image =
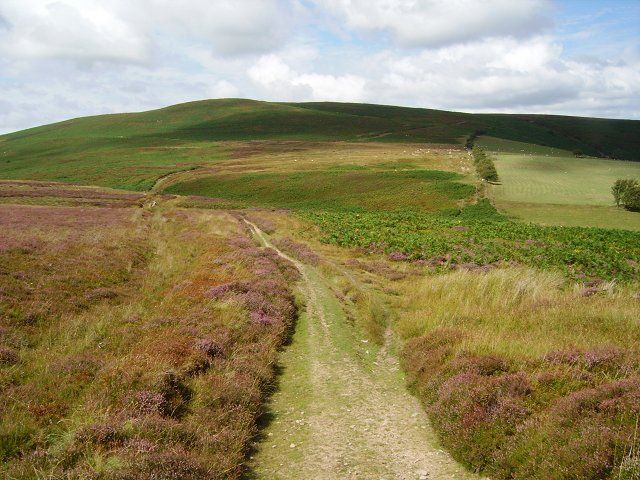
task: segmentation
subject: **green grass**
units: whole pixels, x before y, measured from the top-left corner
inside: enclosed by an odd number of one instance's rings
[[[480,143],[495,152],[495,163],[500,176],[500,184],[490,186],[489,193],[499,210],[524,220],[549,225],[586,226],[640,230],[640,214],[614,208],[610,189],[617,178],[640,178],[640,163],[596,158],[577,158],[567,152],[511,142],[481,139]]]
[[[640,178],[640,163],[609,160],[605,159],[528,155],[511,155],[503,154],[497,156],[495,162],[501,178],[501,185],[493,186],[493,192],[496,200],[514,201],[528,203],[550,203],[555,204],[611,206],[613,202],[611,187],[617,178]]]
[[[532,143],[528,143],[488,136],[480,136],[475,142],[485,150],[497,154],[527,154],[543,156],[547,155],[552,156],[562,156],[566,157],[575,155],[571,151],[553,147],[537,145]]]
[[[500,201],[496,204],[501,211],[515,218],[545,226],[590,227],[609,229],[622,229],[636,231],[640,231],[640,216],[637,212],[633,212],[613,206],[570,205],[515,202]]]
[[[211,164],[229,156],[228,150],[216,143],[222,141],[269,140],[388,142],[438,143],[462,145],[468,136],[479,131],[494,137],[569,150],[579,149],[590,155],[605,155],[634,160],[640,147],[640,121],[585,119],[570,117],[470,114],[424,109],[358,104],[316,103],[287,104],[234,99],[225,99],[186,103],[148,112],[105,115],[75,119],[0,136],[0,178],[50,180],[115,187],[132,190],[149,190],[158,178],[173,172]]]
[[[203,195],[222,198],[252,206],[262,206],[301,209],[326,209],[334,211],[360,211],[393,210],[400,208],[429,211],[455,206],[457,201],[468,197],[476,191],[472,185],[459,182],[465,178],[458,173],[419,169],[404,171],[391,171],[369,170],[363,168],[334,169],[280,174],[270,173],[224,174],[204,177],[171,186],[165,192],[186,195]]]

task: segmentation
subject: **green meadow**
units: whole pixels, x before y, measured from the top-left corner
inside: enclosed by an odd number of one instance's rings
[[[494,152],[496,166],[500,175],[500,183],[490,186],[489,193],[497,208],[506,213],[522,220],[548,225],[586,226],[640,230],[640,215],[615,207],[610,188],[618,178],[640,178],[640,162],[589,157],[579,158],[567,151],[494,139],[481,139],[481,145]]]
[[[349,211],[372,210],[382,211],[403,208],[429,211],[456,206],[456,201],[469,197],[475,190],[474,186],[458,181],[465,178],[458,173],[433,170],[413,169],[404,171],[384,170],[351,167],[342,169],[319,170],[290,173],[258,173],[213,175],[170,186],[165,192],[183,195],[202,195],[236,201],[248,206]]]

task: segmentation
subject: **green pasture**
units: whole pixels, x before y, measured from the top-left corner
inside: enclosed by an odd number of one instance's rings
[[[495,163],[500,176],[500,184],[490,185],[489,194],[497,207],[505,213],[527,221],[548,225],[586,226],[640,230],[640,214],[614,207],[611,187],[617,178],[640,178],[640,162],[625,161],[600,158],[578,158],[559,151],[541,149],[534,146],[516,145],[502,141],[491,140],[484,145],[494,150]],[[509,153],[519,149],[525,152]]]
[[[501,178],[501,184],[493,187],[494,198],[498,201],[502,200],[516,202],[552,204],[609,206],[613,204],[613,198],[611,194],[611,187],[617,178],[640,178],[640,162],[619,161],[597,158],[583,158],[552,156],[501,154],[496,156],[495,162]]]
[[[402,171],[360,168],[352,168],[305,171],[289,173],[220,174],[198,178],[170,186],[165,192],[186,195],[200,195],[222,198],[250,206],[261,206],[298,209],[317,209],[339,211],[380,210],[384,211],[402,209],[429,211],[456,206],[458,202],[474,194],[475,187],[467,183],[461,183],[466,179],[462,174],[433,170],[415,169]]]

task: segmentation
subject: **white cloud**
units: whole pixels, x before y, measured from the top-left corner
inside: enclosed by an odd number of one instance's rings
[[[270,86],[289,81],[295,74],[285,62],[277,55],[262,56],[257,63],[248,70],[249,77],[255,82],[263,85],[264,86]]]
[[[360,76],[349,74],[336,76],[327,74],[311,73],[299,73],[286,64],[279,56],[271,54],[260,58],[258,62],[248,69],[248,75],[257,85],[261,86],[270,97],[275,96],[281,100],[358,101],[364,99],[366,80]]]
[[[631,58],[611,64],[595,65],[584,61],[570,60],[562,58],[562,48],[551,36],[534,37],[524,42],[513,39],[488,39],[484,41],[409,54],[396,51],[387,51],[377,54],[369,65],[366,77],[380,79],[370,84],[369,96],[388,103],[415,104],[435,108],[456,109],[468,111],[559,112],[578,114],[625,116],[622,102],[626,102],[628,116],[640,101],[640,60]]]
[[[435,47],[487,38],[503,36],[524,37],[538,33],[550,25],[548,14],[550,3],[546,0],[340,0],[313,0],[316,5],[331,12],[350,28],[368,31],[381,31],[389,33],[398,44],[407,47]]]
[[[267,52],[281,45],[289,31],[289,9],[283,0],[184,0],[178,1],[161,0],[2,0],[0,15],[4,20],[0,22],[0,53],[16,58],[64,58],[82,61],[101,61],[138,62],[150,60],[153,48],[158,46],[159,40],[174,36],[178,41],[190,40],[196,43],[204,43],[216,54],[231,55]]]
[[[78,0],[50,1],[44,0],[3,0],[2,14],[8,27],[0,38],[1,42],[0,51],[4,55],[20,58],[68,58],[78,60],[107,60],[142,61],[148,54],[148,40],[131,25],[118,16],[116,12],[95,2],[85,2]]]
[[[235,85],[225,80],[219,80],[212,85],[207,91],[208,97],[215,98],[226,98],[237,97],[240,93],[239,88]]]
[[[470,111],[553,113],[640,118],[640,52],[635,35],[623,48],[596,50],[586,47],[580,51],[556,31],[545,28],[557,11],[545,0],[401,0],[145,0],[0,0],[0,133],[81,115],[148,109],[202,98],[233,97],[295,101],[315,100],[360,101]],[[336,33],[335,22],[341,23],[343,29]]]
[[[172,32],[184,37],[190,37],[207,41],[214,52],[225,55],[231,55],[268,52],[282,45],[291,29],[291,9],[288,3],[283,0],[182,0],[178,2],[166,0],[136,0],[137,9],[127,6],[127,10],[133,13],[137,22],[146,24],[147,29],[161,34],[160,30]]]

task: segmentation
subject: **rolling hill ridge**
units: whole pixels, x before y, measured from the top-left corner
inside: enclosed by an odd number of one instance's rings
[[[471,135],[481,135],[581,152],[587,155],[639,161],[637,153],[640,149],[640,121],[537,115],[473,114],[426,109],[350,103],[278,103],[239,99],[220,99],[186,103],[146,112],[102,115],[74,119],[0,136],[0,177],[60,181],[116,187],[134,190],[148,190],[159,177],[175,171],[186,170],[225,156],[224,148],[214,142],[260,140],[438,143],[462,146]]]

